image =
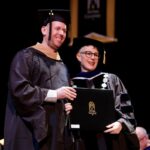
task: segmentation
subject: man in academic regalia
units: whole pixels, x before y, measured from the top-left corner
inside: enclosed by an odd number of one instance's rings
[[[68,143],[66,144],[66,128],[65,124],[67,121],[68,115],[72,109],[72,105],[67,101],[64,100],[73,100],[76,96],[76,90],[69,86],[68,74],[66,67],[59,56],[58,49],[61,47],[65,40],[67,35],[69,16],[69,10],[59,10],[45,9],[43,10],[39,10],[40,26],[40,30],[42,34],[42,41],[32,46],[26,48],[18,52],[15,56],[12,62],[10,69],[9,81],[8,90],[8,99],[6,107],[5,123],[4,132],[4,138],[5,142],[4,147],[5,150],[67,150]]]

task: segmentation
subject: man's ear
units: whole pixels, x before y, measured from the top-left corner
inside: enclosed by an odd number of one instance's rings
[[[46,35],[47,31],[47,27],[46,26],[42,26],[41,29],[41,33],[44,35]]]

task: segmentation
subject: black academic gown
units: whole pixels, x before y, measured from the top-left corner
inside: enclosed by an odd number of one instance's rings
[[[95,134],[87,133],[83,133],[81,130],[81,138],[82,138],[84,143],[85,143],[86,150],[91,150],[94,146],[94,150],[98,149],[99,150],[139,150],[139,143],[136,135],[134,131],[135,131],[136,121],[134,116],[134,112],[129,95],[125,87],[119,77],[114,74],[102,72],[95,70],[97,71],[89,72],[80,72],[77,76],[72,79],[72,83],[74,86],[81,87],[96,88],[113,90],[113,94],[115,102],[116,117],[116,121],[122,122],[123,128],[120,134],[116,135],[112,135],[100,133]]]
[[[68,76],[66,68],[64,64],[61,60],[55,60],[47,57],[42,53],[31,47],[18,52],[14,58],[11,65],[10,74],[8,98],[6,109],[5,125],[4,130],[5,150],[64,150],[64,127],[65,121],[64,104],[59,100],[55,103],[49,103],[44,101],[45,98],[49,89],[56,89],[68,85]],[[40,147],[41,148],[37,148],[37,142]]]

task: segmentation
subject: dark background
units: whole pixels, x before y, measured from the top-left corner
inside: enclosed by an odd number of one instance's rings
[[[116,16],[115,35],[118,39],[117,45],[110,50],[110,54],[108,53],[110,59],[108,59],[107,64],[108,71],[112,72],[118,75],[122,80],[128,90],[131,97],[131,100],[135,110],[135,115],[139,126],[144,126],[150,134],[149,109],[149,77],[148,63],[149,57],[148,53],[149,49],[149,27],[150,27],[148,23],[149,19],[149,9],[147,4],[143,1],[140,2],[127,0],[116,1]],[[1,80],[0,89],[0,137],[3,137],[3,130],[6,99],[7,89],[7,85],[8,75],[10,63],[15,53],[19,50],[25,47],[33,44],[37,41],[38,37],[36,25],[36,21],[35,16],[37,8],[69,8],[69,0],[62,0],[60,1],[56,0],[52,2],[44,0],[40,3],[36,2],[33,6],[27,1],[21,1],[16,5],[21,7],[16,7],[14,3],[12,3],[5,1],[5,4],[1,5],[6,11],[0,10],[1,24],[0,22],[1,42],[0,65],[1,70],[0,77]],[[86,29],[86,25],[82,28]],[[8,2],[10,7],[8,9]],[[103,30],[102,33],[106,33]]]

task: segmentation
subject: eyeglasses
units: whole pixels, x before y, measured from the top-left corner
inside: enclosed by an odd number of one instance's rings
[[[92,58],[93,55],[95,59],[99,59],[99,57],[100,57],[98,53],[93,53],[89,51],[84,51],[79,53],[84,54],[85,54],[86,57],[91,58]]]
[[[144,137],[139,138],[139,141],[143,141],[145,139],[146,135],[142,136]]]

